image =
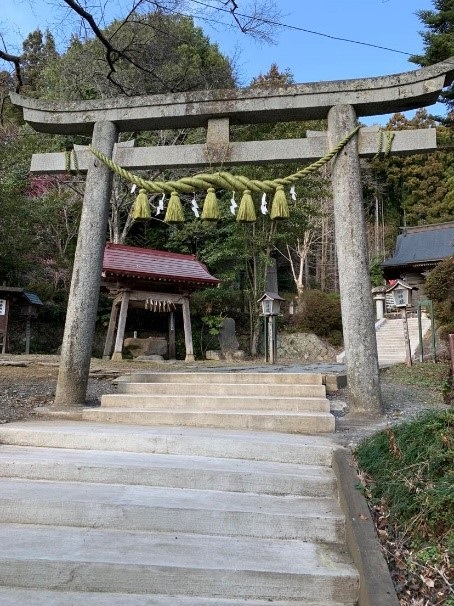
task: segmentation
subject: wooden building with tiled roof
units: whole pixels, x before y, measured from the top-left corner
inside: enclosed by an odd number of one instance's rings
[[[185,335],[186,361],[194,361],[189,302],[191,293],[198,289],[219,285],[220,281],[209,273],[205,265],[199,261],[192,255],[107,243],[105,247],[101,286],[108,291],[113,300],[112,308],[104,351],[104,358],[110,358],[113,347],[112,359],[121,359],[128,309],[132,306],[142,308],[154,312],[167,313],[169,317],[168,341],[169,347],[169,357],[175,357],[175,310],[181,305]]]
[[[444,223],[424,225],[404,228],[402,233],[397,236],[395,252],[393,256],[382,263],[384,277],[388,280],[402,279],[413,288],[417,289],[413,298],[416,301],[424,297],[424,291],[423,287],[426,275],[442,260],[454,255],[454,221]]]

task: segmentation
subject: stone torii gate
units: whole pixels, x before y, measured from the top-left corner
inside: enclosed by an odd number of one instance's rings
[[[202,91],[164,95],[68,102],[34,100],[11,93],[12,102],[23,108],[24,118],[38,132],[90,135],[94,147],[126,169],[140,169],[271,163],[319,159],[355,128],[357,118],[419,108],[436,102],[442,89],[454,81],[454,57],[447,61],[415,71],[383,77],[293,85],[280,88]],[[368,263],[366,234],[361,185],[359,157],[373,157],[377,151],[377,132],[362,128],[358,135],[349,141],[333,161],[333,189],[335,228],[344,337],[351,410],[353,414],[381,415],[382,407]],[[112,183],[112,172],[86,149],[77,152],[78,170],[88,173],[72,279],[56,394],[54,407],[63,408],[84,405],[86,395]],[[270,141],[229,142],[229,125],[319,119],[328,118],[328,133],[301,139]],[[116,145],[119,132],[181,128],[207,127],[206,145],[133,148]],[[436,129],[395,132],[391,153],[417,153],[436,150]],[[38,173],[56,173],[67,171],[65,153],[33,155],[31,171]]]

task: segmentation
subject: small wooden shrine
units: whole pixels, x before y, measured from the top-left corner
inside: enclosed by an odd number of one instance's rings
[[[35,318],[38,314],[38,310],[43,304],[38,295],[19,287],[9,287],[5,285],[0,286],[0,346],[2,354],[6,354],[8,334],[8,323],[10,308],[12,304],[20,304],[20,315],[24,317],[26,322],[25,347],[25,353],[28,354],[30,349],[31,323],[31,318]]]
[[[183,318],[186,354],[185,361],[194,361],[189,301],[191,293],[198,289],[219,285],[220,281],[209,273],[205,265],[197,260],[195,256],[150,249],[107,243],[104,252],[101,287],[107,289],[113,301],[103,357],[109,359],[113,349],[112,360],[122,359],[122,353],[128,308],[137,307],[151,311],[168,313],[168,351],[170,359],[175,357],[175,312],[181,304]]]

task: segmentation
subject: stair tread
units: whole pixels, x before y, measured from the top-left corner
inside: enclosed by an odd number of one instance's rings
[[[255,378],[257,383],[266,383],[281,384],[322,385],[322,377],[321,373],[305,372],[296,373],[292,372],[263,372],[257,373],[238,370],[229,373],[215,371],[211,372],[162,372],[156,373],[144,371],[143,372],[137,371],[122,376],[117,379],[117,382],[134,379],[141,380],[146,379],[146,382],[152,383],[155,381],[160,383],[169,381],[180,382],[180,378],[184,382],[192,382],[192,378],[197,380],[201,378],[205,382],[212,383],[218,380],[230,383],[252,383]]]
[[[259,513],[266,516],[280,516],[300,518],[309,517],[339,519],[343,515],[337,501],[331,497],[309,497],[289,495],[281,496],[211,490],[191,489],[129,485],[73,482],[57,482],[45,480],[3,479],[0,482],[3,503],[8,502],[26,501],[43,503],[74,504],[96,505],[103,504],[111,506],[126,507],[164,508],[170,510],[185,509],[226,512]]]
[[[134,412],[159,413],[159,412],[170,413],[177,415],[191,414],[192,415],[203,415],[207,414],[243,416],[248,415],[267,416],[271,417],[282,416],[314,417],[312,416],[329,417],[333,416],[329,412],[317,411],[306,411],[266,410],[262,411],[257,409],[205,409],[201,410],[193,409],[175,409],[170,407],[164,408],[143,409],[139,407],[128,407],[122,408],[107,406],[103,406],[90,409],[84,409],[84,414],[89,414],[92,412],[117,412],[121,413]]]
[[[324,396],[291,396],[269,395],[245,395],[241,394],[229,395],[220,395],[178,394],[130,393],[113,393],[104,395],[110,398],[127,398],[136,399],[147,398],[166,399],[183,398],[189,400],[195,400],[216,399],[222,400],[241,399],[247,402],[249,400],[263,400],[267,401],[282,400],[296,401],[300,400],[305,401],[325,401],[328,399]]]
[[[270,600],[214,598],[208,598],[197,596],[188,596],[142,595],[138,594],[86,592],[28,589],[5,587],[0,587],[0,602],[2,606],[16,606],[20,604],[30,606],[86,606],[88,602],[92,606],[270,606]],[[354,606],[353,601],[349,604],[329,601],[317,602],[304,601],[305,606]],[[296,606],[295,601],[272,600],[272,606]]]
[[[214,440],[229,439],[245,443],[258,442],[264,442],[268,444],[324,446],[332,449],[334,444],[330,436],[316,436],[300,434],[290,434],[279,432],[265,432],[249,430],[245,430],[187,427],[172,427],[133,425],[127,426],[123,425],[109,424],[86,421],[30,420],[9,423],[0,427],[0,439],[5,441],[10,433],[50,433],[54,435],[58,433],[74,435],[83,434],[91,434],[97,437],[102,434],[124,436],[133,436],[153,439],[158,438],[198,438],[203,439],[210,438]]]
[[[280,433],[273,431],[253,431],[245,429],[226,429],[177,426],[165,426],[107,423],[84,421],[36,420],[14,422],[0,426],[0,443],[23,446],[46,447],[114,451],[190,455],[229,458],[241,458],[247,460],[258,460],[329,465],[335,445],[329,435],[316,435]]]
[[[184,469],[210,469],[219,471],[238,472],[257,472],[283,475],[288,474],[295,475],[314,475],[328,477],[332,477],[332,471],[326,467],[315,465],[302,465],[298,464],[225,458],[206,457],[193,455],[186,455],[122,452],[116,451],[65,449],[56,448],[17,446],[2,445],[0,449],[0,461],[4,467],[0,466],[0,475],[2,475],[6,463],[11,462],[13,467],[23,462],[54,463],[57,459],[60,466],[63,462],[75,465],[81,464],[92,467],[98,467],[102,466],[122,469],[126,468],[143,467],[149,469],[166,468],[170,467]]]
[[[277,540],[257,538],[210,536],[204,535],[127,531],[65,527],[54,527],[26,524],[1,524],[0,529],[0,544],[8,545],[8,550],[0,555],[0,563],[6,561],[30,561],[36,558],[50,562],[103,563],[123,568],[136,565],[143,567],[198,569],[217,571],[257,571],[286,575],[300,575],[315,574],[328,577],[357,576],[349,557],[337,546],[311,543],[297,540]]]

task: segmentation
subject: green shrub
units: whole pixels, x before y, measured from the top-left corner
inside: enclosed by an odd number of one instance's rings
[[[441,261],[428,275],[424,287],[425,293],[434,303],[434,315],[438,326],[442,327],[442,337],[454,332],[454,256]]]
[[[318,290],[306,290],[303,296],[297,312],[293,318],[293,327],[304,332],[311,332],[320,337],[325,338],[334,345],[340,345],[342,341],[342,319],[339,295]]]

